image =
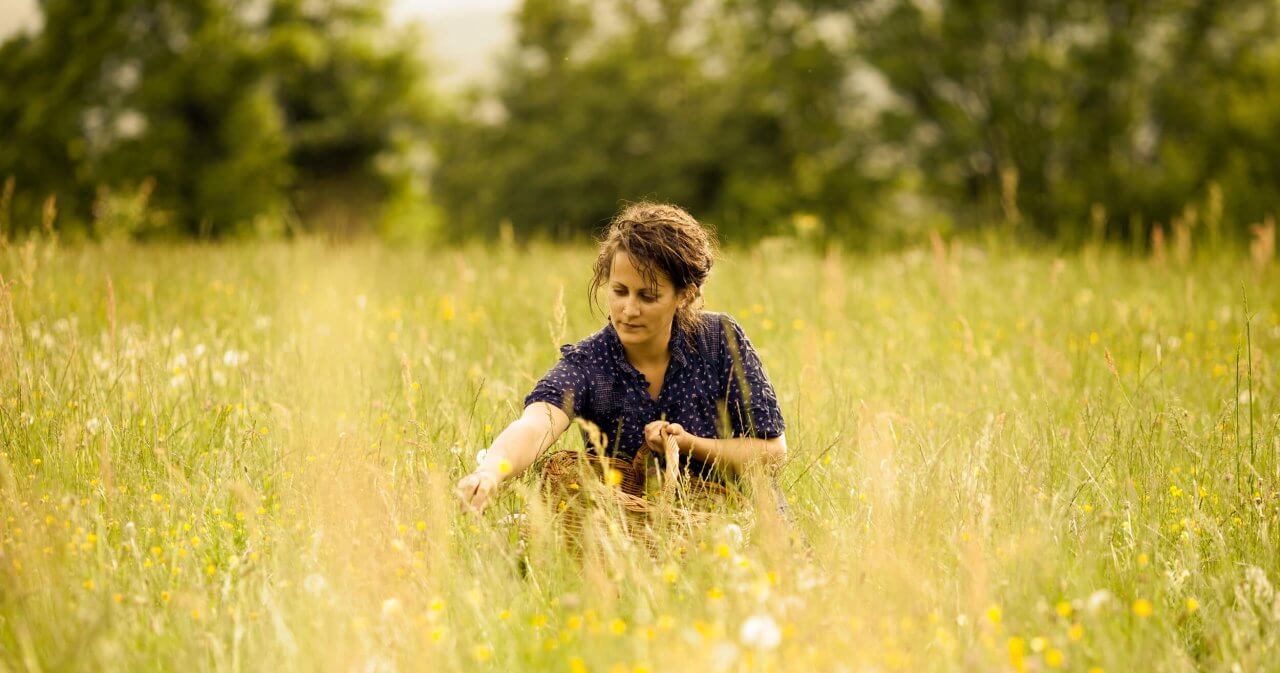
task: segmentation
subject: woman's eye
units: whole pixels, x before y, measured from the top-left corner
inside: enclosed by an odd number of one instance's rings
[[[641,299],[646,302],[653,302],[657,300],[657,297],[652,295],[640,294]],[[614,294],[618,296],[627,296],[627,291],[620,289],[615,289]]]

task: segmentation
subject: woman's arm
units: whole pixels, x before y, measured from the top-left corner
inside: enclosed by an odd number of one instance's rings
[[[492,493],[503,480],[519,475],[529,467],[541,453],[556,442],[571,423],[564,411],[546,402],[535,402],[526,407],[522,416],[511,423],[494,439],[483,461],[474,472],[459,481],[456,491],[465,505],[469,505],[477,511],[482,511]]]
[[[785,460],[787,449],[785,433],[775,438],[767,439],[748,437],[726,438],[705,438],[685,432],[680,424],[667,425],[664,432],[674,437],[680,450],[705,463],[717,462],[735,472],[742,472],[752,461],[760,461],[768,469],[777,469]]]

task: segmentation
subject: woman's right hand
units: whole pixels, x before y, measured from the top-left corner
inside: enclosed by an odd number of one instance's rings
[[[665,456],[665,437],[663,431],[669,424],[666,420],[656,420],[647,424],[644,429],[645,446],[652,450],[656,455]]]
[[[463,510],[480,514],[487,505],[491,495],[496,490],[500,480],[497,476],[486,470],[478,470],[460,479],[455,489],[455,493],[460,499]]]

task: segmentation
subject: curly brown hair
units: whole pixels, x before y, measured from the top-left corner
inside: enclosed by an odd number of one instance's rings
[[[598,291],[608,280],[615,253],[620,250],[626,252],[647,284],[656,285],[659,273],[673,285],[678,297],[688,297],[692,300],[677,309],[675,319],[687,340],[692,341],[694,331],[701,327],[703,298],[701,290],[708,278],[719,252],[714,229],[700,222],[680,207],[663,203],[639,202],[625,206],[611,221],[603,239],[599,241],[599,250],[588,291],[589,301],[598,308]]]

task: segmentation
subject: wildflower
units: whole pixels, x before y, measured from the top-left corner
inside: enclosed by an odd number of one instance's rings
[[[1112,597],[1111,593],[1104,589],[1093,592],[1087,600],[1087,605],[1089,613],[1095,613],[1105,607]]]
[[[487,449],[480,449],[476,454],[475,458],[477,465],[483,464],[488,451]]]
[[[401,602],[396,598],[392,597],[383,601],[381,609],[382,617],[386,619],[396,616],[402,613],[403,609]]]
[[[94,417],[85,422],[87,432],[91,435],[96,435],[99,429],[101,424],[98,418]]]
[[[625,621],[619,618],[614,618],[610,624],[610,629],[613,634],[618,635],[624,635],[627,629],[627,625]]]
[[[1002,620],[1002,609],[997,605],[992,604],[986,611],[985,615],[990,622],[995,625],[999,625]]]
[[[478,662],[483,663],[489,661],[492,656],[492,650],[486,645],[475,645],[472,650],[472,657]]]
[[[1022,638],[1016,637],[1011,637],[1007,642],[1007,649],[1009,656],[1011,666],[1017,671],[1021,672],[1026,670],[1025,662],[1026,648],[1026,643]]]
[[[674,583],[678,577],[679,573],[678,567],[675,564],[669,563],[663,568],[662,577],[663,581],[668,584]]]
[[[304,578],[303,585],[304,590],[313,595],[317,595],[325,590],[327,583],[325,578],[317,573],[313,573]]]
[[[739,639],[745,646],[759,650],[775,649],[780,643],[782,637],[781,630],[775,620],[770,615],[755,615],[743,622],[739,632]]]
[[[606,483],[610,486],[616,486],[622,483],[622,472],[614,468],[610,468],[606,476]]]
[[[1062,651],[1056,648],[1051,648],[1045,653],[1044,660],[1046,665],[1051,668],[1059,668],[1063,665],[1064,657]]]
[[[1198,611],[1200,606],[1199,602],[1196,598],[1192,597],[1188,597],[1185,602],[1185,605],[1187,612],[1192,614]]]
[[[724,531],[725,536],[729,543],[736,547],[741,545],[743,542],[743,531],[739,525],[731,523],[725,526]]]
[[[1153,604],[1148,599],[1138,599],[1133,602],[1132,607],[1133,613],[1139,617],[1144,618],[1151,616],[1153,614],[1154,610]]]
[[[1066,618],[1071,616],[1073,609],[1071,603],[1067,601],[1059,601],[1056,606],[1056,611],[1061,617]]]
[[[1084,634],[1084,630],[1082,625],[1078,623],[1074,623],[1068,630],[1068,639],[1073,642],[1077,642],[1083,639]]]

